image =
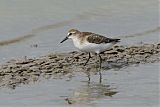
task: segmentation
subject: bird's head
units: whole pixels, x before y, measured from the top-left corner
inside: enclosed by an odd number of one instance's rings
[[[68,35],[59,43],[62,43],[68,39],[73,39],[77,37],[81,32],[75,29],[72,29],[68,31]]]

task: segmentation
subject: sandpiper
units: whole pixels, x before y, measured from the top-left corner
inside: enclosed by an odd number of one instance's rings
[[[80,32],[80,31],[76,29],[72,29],[68,31],[68,36],[67,36],[59,43],[62,43],[68,39],[72,39],[73,42],[75,47],[79,49],[81,51],[86,52],[90,55],[89,56],[87,60],[84,64],[85,65],[86,65],[91,57],[91,54],[89,53],[96,53],[97,56],[98,54],[99,59],[99,63],[101,68],[102,59],[100,54],[105,51],[109,49],[115,44],[120,41],[120,39],[116,39],[108,38],[104,36],[94,33],[90,32]]]

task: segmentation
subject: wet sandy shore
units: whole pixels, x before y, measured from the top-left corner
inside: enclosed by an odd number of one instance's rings
[[[14,59],[2,65],[0,65],[0,87],[6,87],[13,88],[13,89],[17,86],[21,84],[27,84],[31,82],[35,82],[39,80],[41,79],[39,78],[45,78],[47,79],[53,77],[58,77],[63,76],[69,73],[79,72],[90,73],[90,72],[95,73],[97,72],[98,64],[97,60],[94,54],[88,64],[85,66],[83,65],[86,60],[87,60],[88,56],[88,54],[80,52],[75,51],[69,53],[51,54],[37,58],[33,58],[33,59],[25,57],[26,58],[20,59]],[[145,45],[137,46],[126,47],[122,46],[116,46],[102,54],[103,63],[102,64],[102,69],[120,69],[120,68],[128,66],[132,64],[147,63],[151,63],[160,61],[159,56],[160,58],[160,44],[143,44]]]

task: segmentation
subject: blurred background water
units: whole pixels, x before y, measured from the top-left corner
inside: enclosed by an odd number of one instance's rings
[[[158,15],[159,13],[158,0],[82,0],[11,0],[0,0],[0,63],[3,63],[13,58],[20,58],[25,56],[30,57],[36,57],[48,54],[49,53],[56,53],[76,50],[70,40],[62,44],[58,43],[67,35],[67,31],[72,28],[78,29],[81,31],[89,31],[115,38],[121,38],[121,43],[117,45],[123,45],[127,46],[132,45],[138,45],[148,43],[159,43],[159,19]],[[0,106],[38,106],[52,106],[65,107],[70,106],[63,100],[67,97],[70,97],[77,101],[81,100],[81,98],[89,104],[82,105],[87,107],[96,106],[106,107],[107,105],[110,107],[132,107],[130,106],[139,107],[157,107],[159,100],[159,91],[158,87],[159,83],[158,78],[159,66],[158,62],[153,64],[148,64],[137,66],[133,66],[116,71],[111,69],[103,72],[103,80],[102,84],[94,83],[98,81],[97,75],[91,77],[91,85],[87,85],[84,81],[88,78],[82,74],[73,76],[74,77],[67,76],[62,79],[49,80],[43,81],[29,85],[23,85],[18,87],[14,90],[2,89],[0,91]],[[107,89],[107,92],[113,91],[115,92],[113,96],[103,96]],[[81,104],[76,106],[82,106]],[[77,94],[72,94],[74,92]]]
[[[159,29],[158,21],[159,23],[158,15],[159,11],[158,6],[159,1],[155,0],[87,0],[83,1],[77,0],[0,0],[0,62],[2,63],[13,58],[21,57],[26,56],[31,57],[35,57],[45,55],[52,52],[54,53],[75,50],[73,44],[69,41],[63,44],[58,43],[67,35],[67,31],[72,28],[80,29],[78,30],[83,31],[89,31],[101,34],[105,36],[121,38],[123,36],[128,35],[133,35],[136,37],[128,38],[122,38],[122,42],[119,44],[126,45],[131,45],[143,43],[155,43],[159,42],[159,37],[158,33]],[[138,33],[142,33],[142,35],[137,35]]]

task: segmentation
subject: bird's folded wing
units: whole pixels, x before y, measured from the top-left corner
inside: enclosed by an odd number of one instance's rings
[[[120,39],[113,39],[109,38],[96,34],[92,33],[94,34],[89,35],[87,39],[89,43],[101,44],[104,43],[119,42]]]

